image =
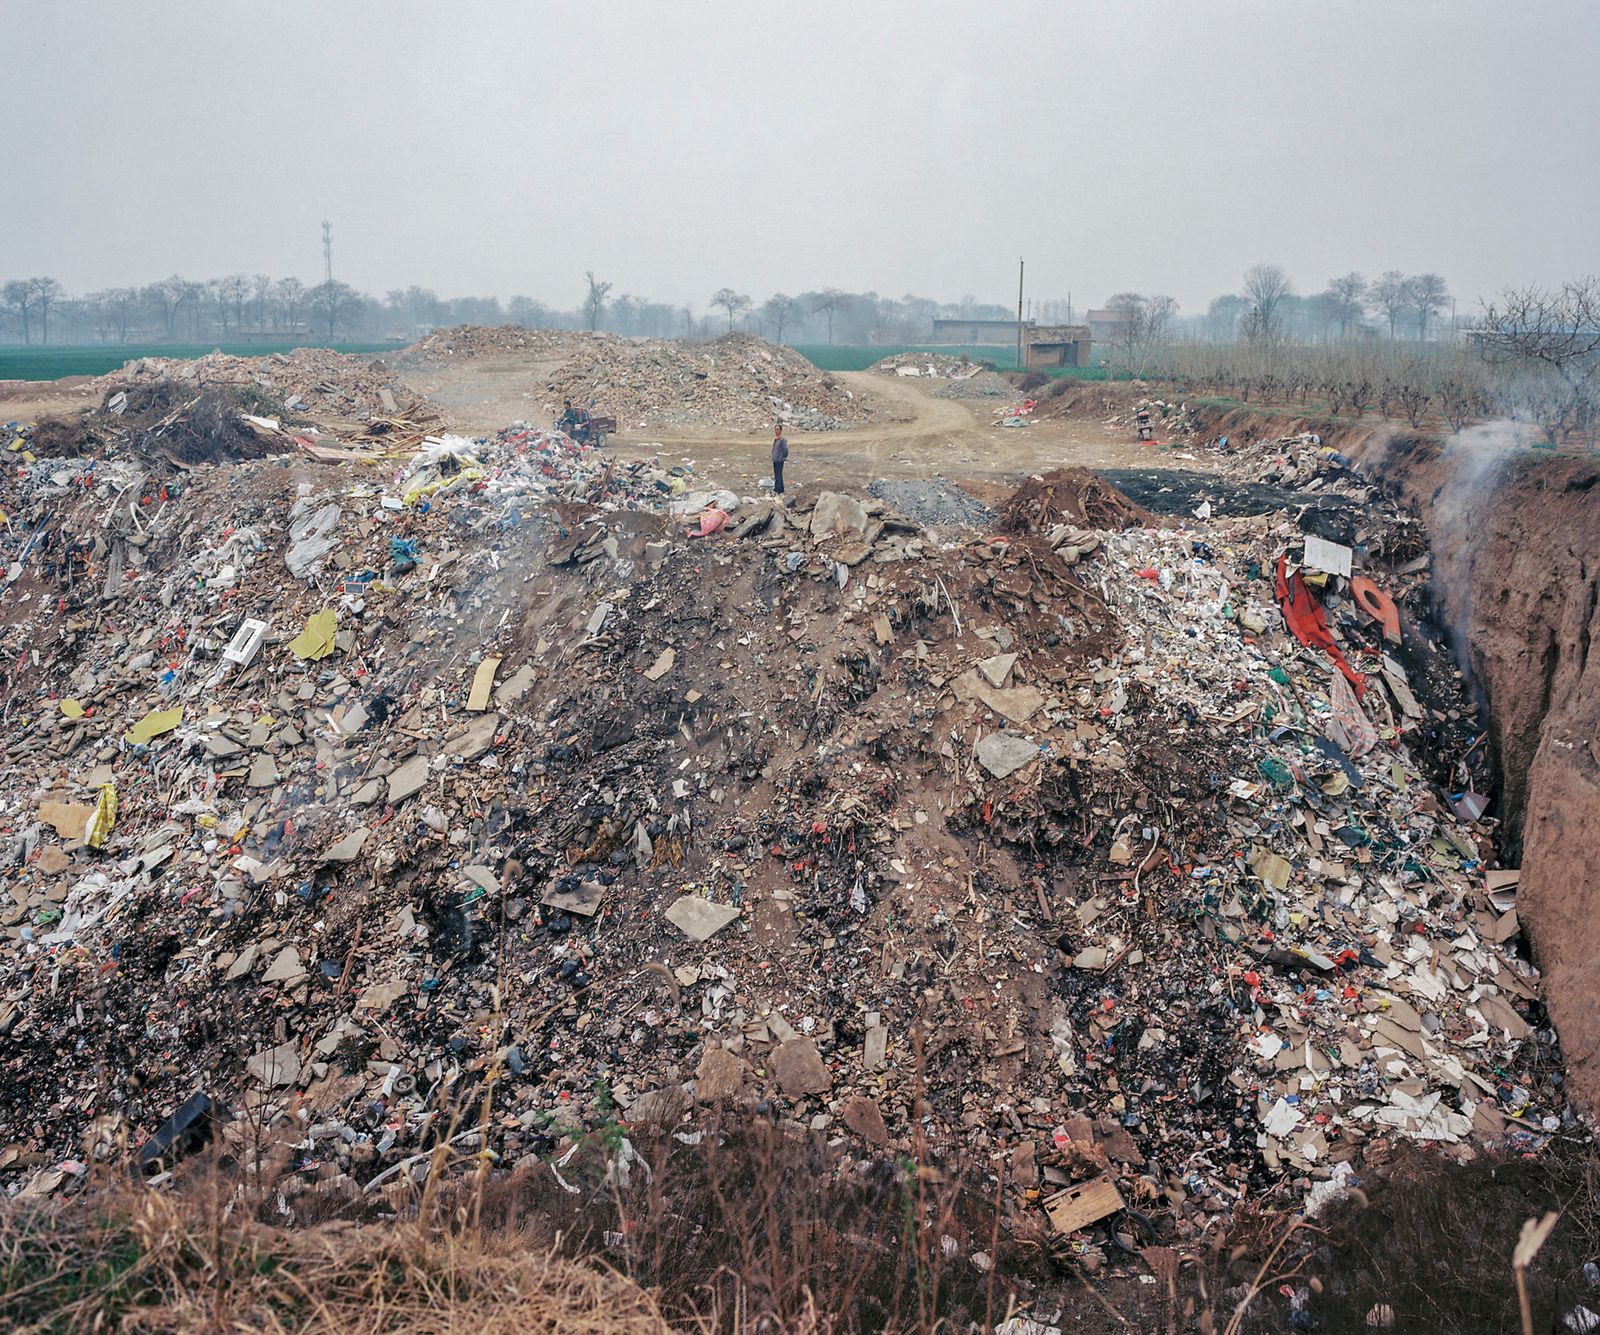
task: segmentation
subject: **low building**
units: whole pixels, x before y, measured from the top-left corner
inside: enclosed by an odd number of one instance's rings
[[[1047,326],[1027,331],[1025,366],[1029,369],[1044,370],[1063,367],[1088,367],[1091,363],[1092,332],[1088,326]]]
[[[1091,309],[1086,316],[1089,329],[1094,342],[1104,344],[1114,344],[1127,337],[1131,322],[1127,312],[1111,309]]]
[[[1016,320],[1002,320],[935,318],[932,322],[932,345],[1016,346],[1018,326]],[[1024,338],[1034,327],[1034,321],[1023,321]]]

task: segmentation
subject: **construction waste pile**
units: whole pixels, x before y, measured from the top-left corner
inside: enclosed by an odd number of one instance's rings
[[[35,455],[113,457],[120,451],[178,466],[252,458],[298,450],[326,459],[415,448],[438,423],[437,409],[406,386],[381,360],[310,348],[258,357],[240,357],[214,352],[193,360],[142,358],[92,381],[87,388],[95,405],[78,414],[41,421],[31,433],[30,449]]]
[[[584,336],[568,331],[526,328],[514,325],[491,327],[462,324],[448,329],[431,331],[396,355],[397,363],[404,366],[426,365],[482,357],[524,356],[534,360],[560,359],[568,356]]]
[[[1093,1270],[1114,1238],[1195,1241],[1243,1202],[1273,1191],[1315,1204],[1341,1192],[1393,1138],[1535,1149],[1571,1122],[1534,972],[1518,952],[1514,871],[1497,868],[1493,813],[1461,774],[1450,721],[1473,717],[1459,682],[1406,610],[1417,569],[1406,523],[1374,496],[1344,534],[1306,531],[1291,511],[1156,521],[1087,473],[1030,478],[995,526],[931,533],[881,500],[825,491],[791,507],[739,497],[654,461],[613,465],[566,439],[520,424],[484,441],[443,438],[385,469],[282,456],[186,470],[126,452],[108,463],[4,454],[0,643],[9,665],[0,817],[0,1179],[12,1193],[66,1192],[125,1138],[153,1174],[205,1134],[237,1147],[262,1134],[297,1147],[285,1210],[318,1193],[382,1203],[423,1176],[436,1144],[557,1175],[576,1138],[616,1121],[696,1124],[711,1109],[774,1119],[867,1156],[933,1151],[1005,1166],[1014,1218],[1039,1215]]]
[[[844,429],[870,420],[871,407],[829,373],[821,371],[793,349],[742,333],[730,333],[709,343],[695,344],[675,340],[635,339],[611,334],[466,326],[430,334],[401,355],[402,364],[416,366],[488,356],[523,358],[535,364],[546,378],[547,407],[554,416],[565,398],[616,418],[621,432],[732,430],[768,432],[776,421],[807,432]]]
[[[931,392],[937,397],[962,400],[1013,399],[1017,397],[1017,386],[985,365],[966,358],[936,353],[902,353],[881,359],[870,368],[873,372],[905,378],[923,378],[945,381]]]

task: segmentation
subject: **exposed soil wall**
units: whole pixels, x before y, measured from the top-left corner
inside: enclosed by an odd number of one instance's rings
[[[1418,505],[1430,531],[1438,604],[1488,702],[1491,735],[1501,772],[1505,859],[1522,861],[1519,913],[1546,981],[1548,1005],[1566,1050],[1572,1093],[1593,1112],[1600,1107],[1600,752],[1600,458],[1453,447],[1394,430],[1234,410],[1204,422],[1206,433],[1262,437],[1315,429],[1367,471],[1380,475]]]

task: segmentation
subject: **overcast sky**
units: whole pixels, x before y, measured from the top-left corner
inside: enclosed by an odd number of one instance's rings
[[[1508,282],[1547,281],[1598,269],[1600,7],[1591,0],[816,0],[425,0],[0,0],[6,106],[0,122],[0,278],[54,274],[74,293],[180,273],[192,278],[262,272],[321,281],[320,220],[333,219],[335,276],[373,293],[416,283],[448,296],[530,294],[562,307],[578,303],[588,267],[626,293],[704,308],[713,289],[726,284],[755,296],[820,287],[1014,302],[1017,256],[1027,256],[1030,295],[1097,303],[1114,290],[1166,291],[1193,313],[1259,259],[1282,263],[1305,293],[1348,270],[1440,271],[1465,307]]]

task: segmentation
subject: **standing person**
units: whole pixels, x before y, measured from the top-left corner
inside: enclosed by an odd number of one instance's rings
[[[774,494],[781,497],[784,493],[784,465],[789,453],[781,422],[774,425],[774,438],[771,450],[771,458],[774,480]]]

